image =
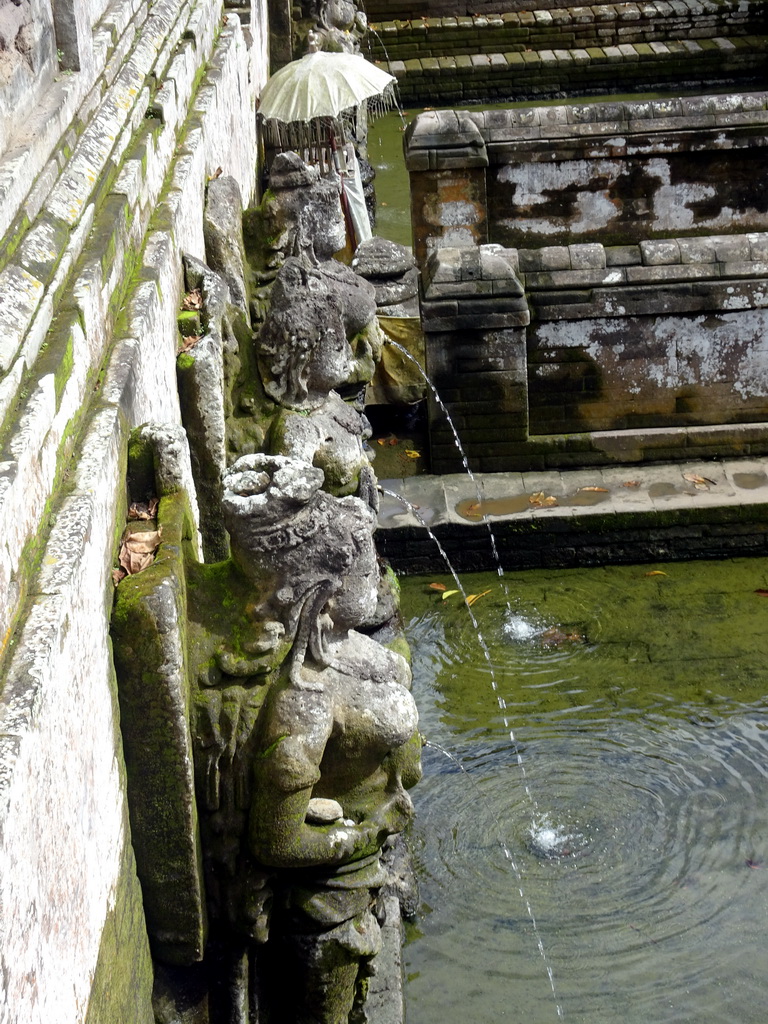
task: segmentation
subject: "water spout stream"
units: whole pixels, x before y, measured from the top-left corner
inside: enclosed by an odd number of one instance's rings
[[[485,499],[484,490],[472,471],[465,451],[453,421],[438,391],[419,362],[403,345],[392,339],[387,339],[387,343],[394,347],[416,367],[427,385],[446,420],[450,428],[465,471],[474,488],[479,506]],[[503,577],[504,573],[499,554],[495,536],[488,516],[482,512],[482,521],[486,528],[489,536],[497,575]]]
[[[506,701],[500,692],[490,652],[462,583],[445,550],[437,537],[412,503],[395,492],[379,486],[381,493],[398,501],[414,516],[435,544],[462,597],[488,668],[492,686],[520,771],[525,793],[531,807],[533,832],[536,821],[540,818],[538,806],[530,787],[523,759],[507,711]],[[541,936],[531,904],[523,888],[521,872],[501,831],[501,827],[494,815],[497,824],[500,846],[514,873],[520,898],[525,908],[536,938],[537,948],[545,967],[558,1017],[564,1018],[563,1010],[558,998],[552,969]],[[455,763],[464,774],[470,777],[465,768],[454,755],[438,745],[428,741],[428,745],[440,750]]]

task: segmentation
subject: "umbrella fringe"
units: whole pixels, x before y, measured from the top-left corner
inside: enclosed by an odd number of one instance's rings
[[[268,119],[260,117],[268,144],[282,150],[291,149],[301,153],[305,149],[326,148],[332,135],[342,143],[355,138],[355,119],[357,108],[353,107],[344,111],[337,117],[320,117],[305,121],[286,122],[273,118]],[[360,106],[366,105],[368,120],[372,121],[398,106],[394,83],[390,83],[381,94],[363,101]]]

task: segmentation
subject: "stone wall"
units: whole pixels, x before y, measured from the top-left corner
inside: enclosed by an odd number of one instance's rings
[[[266,13],[260,0],[227,11],[221,0],[102,0],[98,2],[17,7],[34,27],[31,62],[2,51],[0,111],[15,111],[0,133],[0,410],[2,454],[0,468],[0,631],[3,657],[0,702],[0,1017],[3,1024],[150,1023],[151,968],[130,840],[108,626],[112,598],[110,572],[125,512],[124,474],[128,431],[146,419],[179,422],[175,372],[176,317],[183,285],[181,252],[204,257],[202,214],[206,182],[219,168],[238,179],[244,203],[253,199],[257,183],[254,101],[266,74]]]
[[[412,125],[407,136],[407,165],[411,174],[412,212],[417,259],[423,260],[429,238],[448,245],[491,242],[517,247],[594,241],[622,243],[659,236],[768,229],[768,207],[760,183],[768,142],[768,93],[751,93],[622,102],[532,106],[506,110],[424,113]]]
[[[487,472],[632,461],[752,455],[768,451],[768,212],[760,186],[768,123],[765,92],[627,102],[555,105],[480,112],[425,112],[410,126],[407,141],[416,255],[422,265],[422,308],[427,370],[448,408],[474,468]],[[452,433],[439,408],[431,406],[430,449],[433,472],[454,472],[461,466]],[[512,301],[511,277],[519,282],[518,298]]]

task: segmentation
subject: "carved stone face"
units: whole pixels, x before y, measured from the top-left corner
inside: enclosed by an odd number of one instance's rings
[[[338,504],[344,507],[344,535],[341,539],[346,545],[350,562],[344,574],[344,586],[329,602],[327,610],[336,628],[341,630],[352,629],[367,621],[374,613],[377,606],[379,575],[372,530],[374,525],[371,512],[357,499],[341,499]]]
[[[316,345],[311,357],[308,386],[312,392],[327,392],[344,384],[350,379],[355,365],[352,349],[341,331],[329,329]]]
[[[351,28],[355,21],[357,10],[355,3],[350,0],[328,0],[326,7],[326,15],[327,23],[334,27],[342,29],[347,29]]]

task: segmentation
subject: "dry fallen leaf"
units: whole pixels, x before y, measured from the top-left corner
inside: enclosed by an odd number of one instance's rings
[[[458,590],[447,590],[442,593],[442,601],[449,597],[458,593]]]
[[[182,309],[186,311],[201,310],[203,305],[201,289],[194,289],[185,295],[182,305]]]
[[[116,587],[120,582],[121,580],[125,578],[128,574],[124,568],[120,567],[112,570],[112,577],[113,583]]]
[[[406,449],[404,453],[408,458],[412,459],[416,459],[421,457],[420,452],[410,449]]]
[[[119,563],[127,574],[136,574],[152,563],[161,539],[159,531],[149,530],[130,532],[126,530],[122,540],[119,555]]]
[[[715,481],[694,473],[684,473],[683,475],[684,479],[694,484],[697,489],[708,489],[708,485],[715,485]]]
[[[152,497],[146,502],[134,502],[130,505],[127,518],[133,521],[137,520],[146,521],[156,518],[159,501],[158,497]]]
[[[666,572],[658,570],[654,570],[646,573],[645,574],[646,577],[661,576],[669,576]]]
[[[641,482],[637,480],[630,480],[624,482],[622,486],[629,488],[636,488],[641,486]]]
[[[756,589],[754,592],[756,595],[768,597],[768,590],[766,589]]]
[[[467,596],[466,602],[468,606],[472,605],[478,600],[489,593],[490,593],[490,588],[478,594],[471,594]]]
[[[447,589],[446,585],[437,582],[433,582],[428,585],[430,589],[438,591],[446,591]]]
[[[185,353],[191,350],[200,340],[201,336],[199,335],[190,335],[183,338],[178,351],[180,353]]]
[[[603,487],[597,486],[585,486],[578,489],[580,491],[586,492],[590,492],[609,493],[609,489]]]

